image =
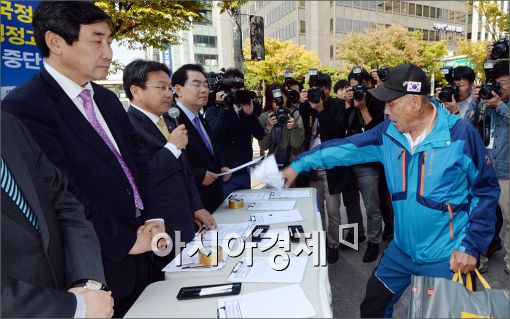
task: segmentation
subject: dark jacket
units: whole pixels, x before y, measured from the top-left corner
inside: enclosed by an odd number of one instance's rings
[[[101,259],[99,243],[91,223],[85,219],[83,207],[68,190],[68,182],[64,175],[48,160],[28,132],[15,117],[2,111],[1,120],[1,155],[25,200],[37,218],[39,231],[36,230],[13,200],[2,189],[1,204],[1,317],[73,317],[76,310],[76,297],[66,291],[72,282],[83,279],[92,279],[106,284]]]
[[[100,242],[106,278],[115,299],[121,299],[134,292],[137,275],[141,278],[146,275],[139,272],[140,267],[136,267],[137,259],[139,263],[149,263],[147,254],[133,256],[128,254],[135,242],[138,223],[132,188],[118,160],[89,122],[50,74],[43,67],[40,72],[8,94],[2,102],[2,107],[5,111],[15,114],[26,126],[45,154],[69,179],[71,191],[84,206],[87,219],[93,223]],[[120,101],[114,93],[103,87],[92,83],[94,99],[116,142],[123,158],[133,175],[143,199],[144,206],[143,219],[164,218],[157,202],[155,183],[146,166],[146,160],[137,155],[137,139],[136,134]]]
[[[319,126],[321,143],[338,138],[342,138],[346,136],[346,128],[345,106],[344,101],[339,99],[330,97],[324,104],[324,110],[318,113]],[[330,194],[334,194],[355,188],[354,176],[350,167],[341,166],[326,170],[326,175]]]
[[[178,105],[174,105],[180,110],[179,124],[184,124],[187,130],[188,136],[188,143],[183,153],[185,154],[191,167],[196,184],[204,207],[212,214],[223,203],[223,182],[222,178],[218,178],[211,184],[207,186],[201,185],[207,170],[214,173],[220,173],[221,167],[224,167],[219,151],[215,142],[208,124],[200,114],[200,119],[206,130],[210,138],[213,150],[213,154],[210,153],[206,145],[203,141],[194,125]],[[173,124],[173,120],[166,114],[163,116]]]
[[[131,106],[128,109],[128,114],[134,128],[138,135],[139,141],[139,152],[148,159],[149,167],[155,176],[158,199],[165,217],[166,231],[174,241],[175,230],[181,231],[181,240],[187,242],[193,239],[195,230],[194,223],[194,212],[204,208],[197,189],[192,171],[184,153],[181,154],[177,160],[171,151],[164,147],[167,141],[156,125],[152,122],[150,118],[135,108]],[[175,128],[174,124],[167,120],[165,120],[170,132]]]
[[[264,137],[265,133],[254,112],[248,116],[241,109],[237,114],[232,105],[224,108],[222,104],[209,107],[205,115],[205,118],[211,129],[212,137],[216,143],[218,149],[223,162],[228,167],[233,168],[252,160],[253,158],[252,138],[261,139]],[[246,174],[248,170],[244,169],[234,173],[234,175]]]

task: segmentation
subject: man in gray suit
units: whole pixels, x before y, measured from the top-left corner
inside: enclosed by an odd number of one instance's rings
[[[1,117],[1,158],[0,162],[1,184],[1,313],[1,317],[111,317],[113,313],[113,299],[105,284],[105,280],[98,240],[91,223],[85,219],[83,208],[77,200],[67,189],[67,180],[51,163],[43,154],[24,126],[12,115],[2,112]]]

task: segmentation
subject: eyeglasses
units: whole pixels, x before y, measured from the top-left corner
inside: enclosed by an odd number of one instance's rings
[[[202,88],[205,89],[209,90],[209,86],[208,82],[201,82],[203,83],[195,82],[190,82],[192,83],[187,83],[190,85],[198,89]]]
[[[154,86],[146,85],[146,87],[150,87],[158,89],[163,93],[165,93],[169,91],[172,91],[173,88],[170,86]]]

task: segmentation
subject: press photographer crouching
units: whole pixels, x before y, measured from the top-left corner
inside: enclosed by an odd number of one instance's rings
[[[265,91],[265,105],[262,113],[259,118],[259,124],[265,128],[265,135],[260,141],[261,147],[268,150],[268,154],[274,154],[277,163],[280,168],[290,164],[292,149],[301,149],[304,139],[304,132],[303,123],[300,115],[297,110],[291,110],[287,107],[288,103],[287,91],[282,85],[274,83],[268,86]]]
[[[505,263],[505,272],[510,273],[510,221],[509,176],[509,94],[510,90],[509,61],[490,61],[484,64],[486,74],[487,82],[480,87],[475,87],[472,92],[473,97],[473,101],[469,106],[464,119],[472,122],[478,129],[484,143],[491,162],[493,163],[501,190],[499,202],[502,213],[505,240],[503,245],[506,251],[504,259]],[[487,271],[487,254],[480,255],[480,262],[479,269],[482,271]]]
[[[223,75],[209,81],[210,87],[210,95],[217,97],[215,102],[207,108],[205,118],[208,122],[212,132],[213,138],[217,144],[220,155],[226,166],[233,168],[253,160],[252,138],[261,139],[265,136],[263,127],[259,123],[257,117],[254,112],[253,97],[253,92],[244,89],[244,77],[241,71],[234,69],[227,69]],[[225,198],[232,192],[239,189],[251,189],[251,183],[249,168],[245,168],[233,173],[231,178],[225,183],[223,188]]]
[[[441,72],[445,77],[448,83],[448,84],[439,90],[437,98],[443,103],[444,108],[448,110],[452,114],[456,114],[463,118],[467,110],[473,99],[471,93],[476,75],[472,68],[465,66],[459,66],[455,68],[449,67],[441,68]]]

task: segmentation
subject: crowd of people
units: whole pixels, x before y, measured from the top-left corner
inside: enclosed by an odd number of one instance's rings
[[[315,89],[305,90],[302,83],[289,77],[284,83],[271,83],[265,88],[263,106],[245,91],[242,71],[228,68],[223,75],[223,86],[211,95],[211,84],[201,64],[185,64],[172,73],[165,64],[156,61],[134,60],[123,70],[123,88],[130,102],[127,112],[114,93],[93,82],[105,78],[112,59],[112,18],[90,2],[41,2],[33,16],[34,35],[45,62],[39,73],[9,93],[2,102],[1,182],[2,186],[2,316],[77,317],[123,317],[148,284],[165,278],[160,270],[175,257],[175,251],[162,257],[154,252],[166,250],[166,242],[152,240],[164,232],[175,242],[190,242],[200,227],[217,228],[213,213],[231,192],[252,187],[248,168],[227,175],[218,175],[253,159],[252,141],[257,140],[265,155],[273,153],[289,187],[316,187],[317,203],[327,235],[327,262],[338,262],[341,238],[353,243],[367,242],[362,262],[371,263],[379,258],[382,240],[391,240],[367,284],[366,295],[360,307],[362,317],[387,317],[414,274],[449,278],[453,272],[487,271],[488,258],[498,249],[506,248],[505,271],[510,272],[510,226],[508,170],[509,80],[508,61],[498,61],[490,74],[501,89],[481,98],[473,70],[465,66],[454,69],[453,80],[459,89],[458,99],[442,103],[430,94],[428,75],[415,64],[403,64],[392,68],[384,81],[374,72],[356,66],[346,78],[333,84],[330,75],[318,73]],[[358,239],[353,232],[339,233],[341,223],[358,224]],[[347,221],[340,221],[341,201],[346,208]],[[361,203],[365,206],[366,226],[363,221]],[[498,233],[504,227],[504,242]]]

